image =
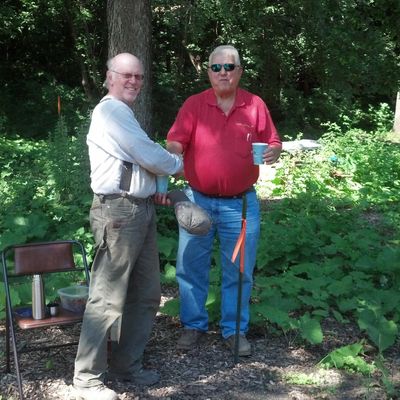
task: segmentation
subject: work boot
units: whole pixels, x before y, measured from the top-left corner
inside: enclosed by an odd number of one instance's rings
[[[239,335],[239,339],[238,354],[240,356],[249,356],[252,354],[251,345],[245,336],[246,335]],[[231,335],[224,341],[226,345],[232,352],[234,355],[235,349],[235,339],[236,335]]]
[[[117,380],[134,383],[134,384],[142,386],[150,386],[155,384],[159,382],[160,378],[160,374],[155,370],[145,369],[141,368],[134,372],[125,372],[121,373],[119,372],[109,371],[107,376],[111,380]]]
[[[106,386],[102,384],[91,387],[80,387],[74,386],[75,392],[75,396],[76,400],[118,400],[119,398],[116,393],[112,390],[106,387]]]
[[[198,330],[190,329],[184,329],[182,334],[180,338],[178,339],[177,344],[177,349],[183,350],[187,350],[191,349],[195,345],[196,345],[204,334],[204,332]]]

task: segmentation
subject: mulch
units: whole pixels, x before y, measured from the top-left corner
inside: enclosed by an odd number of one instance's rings
[[[146,350],[144,359],[145,367],[159,369],[162,378],[159,383],[151,387],[139,387],[131,384],[116,382],[108,385],[118,393],[120,400],[270,400],[317,400],[350,400],[361,399],[376,400],[400,398],[387,396],[378,371],[369,377],[340,370],[323,370],[316,364],[331,350],[360,340],[364,335],[352,324],[341,325],[333,320],[326,320],[323,327],[325,338],[323,344],[316,346],[307,345],[293,332],[281,333],[271,326],[250,330],[248,337],[253,347],[253,356],[241,358],[235,365],[233,356],[222,342],[217,326],[210,330],[200,345],[186,352],[176,350],[175,344],[181,330],[178,319],[158,314],[152,336]],[[75,400],[72,383],[76,346],[22,354],[21,365],[26,400]],[[14,369],[10,374],[3,373],[5,364],[3,356],[0,362],[0,400],[18,399]],[[385,355],[387,368],[400,393],[400,344],[396,343]],[[52,328],[41,334],[44,339],[56,336],[62,341],[79,338],[80,325],[74,327]],[[30,340],[33,332],[19,332],[19,340]],[[4,348],[4,322],[0,327],[0,337],[1,353]],[[372,347],[365,357],[371,363],[376,353]]]

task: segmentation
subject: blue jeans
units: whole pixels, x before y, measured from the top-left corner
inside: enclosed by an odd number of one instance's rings
[[[220,256],[222,272],[221,297],[221,315],[220,326],[223,338],[227,338],[235,333],[236,327],[240,253],[234,265],[231,260],[233,252],[242,227],[242,198],[230,199],[210,198],[188,187],[185,192],[190,199],[204,209],[211,216],[213,223],[210,232],[205,236],[192,235],[179,226],[179,244],[176,273],[180,294],[180,318],[184,328],[204,331],[208,331],[208,315],[205,305],[208,295],[209,277],[214,240],[217,234],[220,244]],[[242,291],[240,325],[240,333],[244,334],[248,331],[249,319],[249,304],[253,280],[252,276],[256,260],[257,249],[260,230],[260,218],[259,203],[255,191],[247,192],[247,212],[246,219],[247,223],[245,253],[245,263],[242,281]]]

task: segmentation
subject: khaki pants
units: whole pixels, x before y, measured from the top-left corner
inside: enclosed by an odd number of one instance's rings
[[[155,210],[151,199],[105,198],[95,195],[90,212],[90,220],[96,243],[97,250],[91,271],[89,298],[86,306],[75,364],[74,385],[82,387],[91,387],[103,383],[107,365],[107,342],[111,326],[117,322],[120,324],[117,337],[117,341],[113,347],[109,368],[114,371],[128,373],[141,368],[141,358],[150,335],[154,320],[160,301],[159,259],[157,244]]]

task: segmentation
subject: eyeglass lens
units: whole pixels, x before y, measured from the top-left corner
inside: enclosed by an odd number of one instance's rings
[[[228,71],[233,71],[235,68],[235,64],[231,63],[227,63],[223,64],[212,64],[210,67],[213,72],[220,72],[222,68],[223,67],[225,71],[230,72]]]
[[[120,75],[125,79],[130,80],[133,78],[135,78],[137,80],[142,80],[144,79],[144,75],[140,74],[123,73],[113,70],[111,70],[111,71]]]

